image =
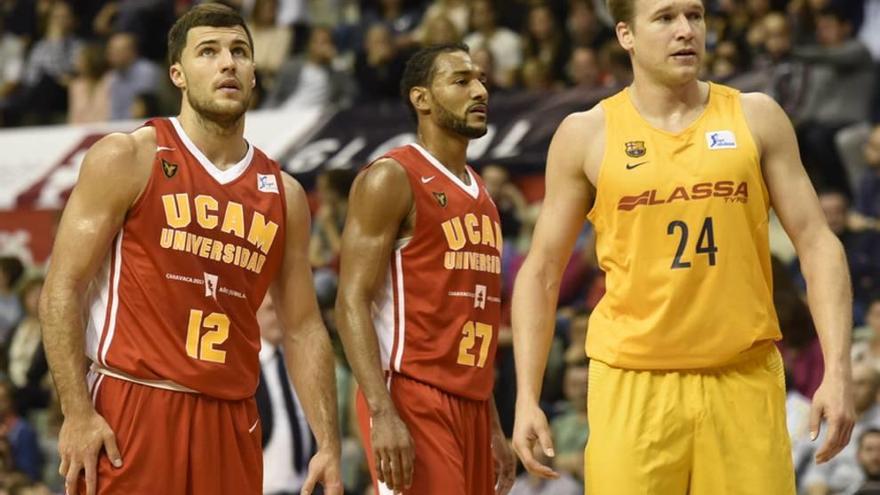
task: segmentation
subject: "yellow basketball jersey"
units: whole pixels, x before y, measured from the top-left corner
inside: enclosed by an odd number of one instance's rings
[[[652,127],[634,108],[627,89],[602,101],[606,128],[606,147],[597,182],[595,203],[588,215],[596,230],[599,265],[606,274],[607,291],[591,315],[587,343],[587,355],[614,367],[638,369],[685,369],[715,367],[736,361],[739,355],[762,342],[781,338],[772,298],[772,280],[768,236],[769,196],[762,176],[759,153],[743,115],[738,91],[711,83],[708,104],[699,118],[685,130],[675,134]]]

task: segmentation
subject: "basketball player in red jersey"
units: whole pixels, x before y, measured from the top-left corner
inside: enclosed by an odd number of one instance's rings
[[[41,307],[45,347],[65,417],[58,443],[68,493],[137,494],[259,494],[263,485],[259,419],[253,397],[259,374],[260,331],[255,314],[268,289],[280,303],[279,316],[285,325],[288,365],[321,449],[311,461],[304,493],[310,493],[317,482],[323,482],[327,493],[341,495],[333,362],[328,336],[318,314],[307,257],[309,218],[303,188],[243,138],[244,116],[255,82],[252,39],[241,17],[230,8],[205,3],[183,15],[169,33],[170,77],[182,93],[181,115],[173,119],[154,119],[130,134],[111,134],[95,144],[85,157],[80,175],[61,220]]]
[[[408,61],[401,84],[402,95],[418,120],[417,143],[393,149],[367,167],[354,182],[342,244],[340,289],[337,301],[337,316],[346,353],[360,386],[357,403],[360,426],[373,478],[379,494],[398,493],[425,495],[506,493],[513,484],[515,461],[500,426],[492,395],[495,351],[500,320],[500,259],[502,242],[498,212],[477,173],[465,164],[468,141],[486,134],[488,96],[481,71],[473,64],[465,45],[440,45],[421,50]]]

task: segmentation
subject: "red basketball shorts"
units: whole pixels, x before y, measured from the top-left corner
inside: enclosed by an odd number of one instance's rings
[[[120,494],[259,495],[262,491],[261,427],[255,402],[252,398],[238,401],[225,401],[197,394],[166,390],[99,374],[92,391],[97,411],[104,417],[114,432],[123,461],[122,468],[114,468],[103,450],[99,458],[97,474],[97,494],[102,495]],[[80,476],[79,493],[85,494],[84,478]]]
[[[489,401],[474,401],[451,395],[429,385],[395,374],[390,382],[391,397],[402,420],[407,426],[415,447],[415,458],[411,488],[405,491],[404,495],[447,495],[452,494],[493,495],[495,480],[494,465],[491,447],[491,421]],[[379,495],[393,493],[377,481],[375,460],[370,443],[370,416],[364,396],[358,390],[357,407],[359,424],[373,482]]]

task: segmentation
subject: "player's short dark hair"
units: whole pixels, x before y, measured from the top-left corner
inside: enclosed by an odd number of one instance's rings
[[[606,5],[610,14],[615,24],[621,22],[631,24],[635,16],[635,6],[636,0],[606,0]],[[700,1],[705,5],[705,0]]]
[[[192,28],[204,26],[215,27],[231,27],[242,26],[247,36],[249,45],[253,54],[253,39],[250,31],[239,12],[228,6],[218,3],[205,3],[195,6],[178,19],[168,33],[168,59],[169,65],[179,62],[186,43],[187,35]]]
[[[469,47],[463,43],[444,43],[425,47],[419,50],[408,59],[401,79],[400,90],[404,103],[411,112],[413,117],[417,119],[417,114],[409,99],[410,90],[415,87],[426,87],[430,85],[435,74],[434,64],[437,57],[441,54],[459,52],[469,53]]]

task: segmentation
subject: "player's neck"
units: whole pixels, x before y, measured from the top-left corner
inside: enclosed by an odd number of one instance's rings
[[[673,86],[652,80],[647,77],[635,77],[633,83],[629,88],[629,93],[631,101],[641,115],[648,120],[654,122],[662,122],[675,127],[679,120],[700,112],[707,101],[709,88],[707,83],[703,83],[695,79],[687,83],[677,86]]]
[[[240,162],[247,152],[248,146],[243,137],[244,123],[244,115],[232,126],[224,126],[204,118],[194,111],[185,108],[177,118],[188,137],[210,162],[220,169],[224,170]]]
[[[455,175],[465,180],[466,175],[466,158],[467,148],[469,140],[458,136],[451,136],[439,129],[433,128],[420,129],[418,133],[418,143]]]

